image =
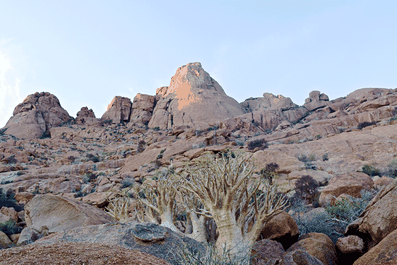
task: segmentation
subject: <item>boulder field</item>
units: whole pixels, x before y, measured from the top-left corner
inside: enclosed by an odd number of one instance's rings
[[[249,153],[255,168],[253,174],[256,179],[264,175],[269,164],[277,164],[272,176],[280,191],[289,198],[294,198],[296,183],[304,176],[310,175],[318,185],[318,198],[308,206],[314,208],[311,212],[325,212],[325,208],[353,198],[360,198],[365,191],[379,191],[358,218],[349,225],[337,243],[322,233],[300,234],[294,211],[286,211],[274,217],[263,230],[253,251],[258,259],[259,264],[395,264],[397,260],[395,251],[397,222],[396,194],[397,158],[397,89],[369,88],[359,89],[342,98],[332,99],[319,91],[312,91],[301,107],[287,97],[265,93],[261,97],[249,98],[240,103],[227,95],[221,85],[206,72],[200,63],[190,63],[178,68],[169,85],[157,89],[155,95],[137,94],[134,99],[115,96],[102,116],[97,117],[91,109],[83,106],[74,119],[64,110],[56,96],[46,92],[32,94],[15,107],[12,117],[0,131],[0,197],[9,203],[0,209],[0,225],[14,223],[17,229],[0,231],[2,248],[16,245],[20,247],[0,251],[0,262],[11,262],[19,252],[40,262],[39,255],[31,256],[35,251],[49,257],[58,250],[73,261],[72,257],[81,256],[83,261],[95,260],[97,248],[109,253],[109,258],[124,260],[134,255],[150,264],[167,264],[173,261],[167,254],[172,243],[185,241],[179,234],[164,230],[163,246],[157,242],[142,243],[132,232],[136,227],[137,212],[133,202],[126,211],[132,223],[120,224],[105,213],[120,193],[129,189],[149,185],[156,186],[158,178],[165,172],[170,171],[180,175],[186,165],[195,164],[206,155],[215,155],[228,150]],[[193,229],[180,215],[174,224],[183,232]],[[126,252],[126,256],[115,257],[110,246],[136,252]],[[212,225],[210,241],[216,239],[216,227]],[[84,254],[78,251],[82,246],[90,250]],[[105,264],[103,260],[97,259],[97,264]]]

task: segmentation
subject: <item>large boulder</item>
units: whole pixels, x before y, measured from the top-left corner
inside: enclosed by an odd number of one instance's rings
[[[338,197],[343,194],[349,195],[353,197],[361,197],[361,190],[370,190],[374,186],[374,182],[367,174],[359,172],[348,173],[339,175],[332,178],[329,183],[324,189],[321,193],[319,201],[322,206],[327,206],[335,203]]]
[[[370,202],[366,208],[357,219],[346,228],[345,235],[356,235],[363,238],[368,247],[371,248],[377,244],[388,235],[392,232],[397,229],[397,180],[396,180],[382,189]]]
[[[37,231],[41,231],[42,227],[46,226],[50,232],[54,232],[72,229],[78,227],[107,223],[112,222],[112,218],[103,211],[95,207],[73,199],[51,194],[47,194],[43,195],[36,195],[25,207],[25,218],[27,226]]]
[[[352,264],[356,260],[363,254],[364,250],[364,244],[363,240],[359,237],[354,235],[350,235],[352,236],[338,238],[338,239],[335,245],[337,249],[339,256],[339,265],[342,262],[347,265]]]
[[[249,98],[239,104],[248,112],[252,112],[271,108],[274,109],[281,108],[279,109],[286,110],[292,108],[297,107],[297,105],[293,103],[291,99],[290,98],[279,95],[276,96],[270,93],[265,93],[264,92],[263,97],[253,98]]]
[[[90,125],[99,125],[100,123],[99,119],[97,119],[92,109],[88,109],[88,107],[82,107],[80,111],[77,114],[76,120],[76,124],[81,125],[85,125],[83,124]]]
[[[313,91],[309,93],[309,99],[308,97],[305,101],[304,107],[310,111],[314,111],[315,110],[326,106],[328,101],[329,101],[329,97],[325,94],[324,93],[320,93],[320,91]]]
[[[68,113],[67,111],[62,108],[58,99],[55,95],[45,92],[40,93],[36,92],[35,94],[32,94],[25,98],[23,102],[15,107],[12,116],[5,126],[7,135],[8,133],[16,137],[29,140],[43,136],[44,133],[48,133],[51,128],[56,127],[65,122],[67,122],[73,119]]]
[[[279,264],[279,263],[283,258],[284,253],[285,255],[285,251],[283,247],[279,242],[267,239],[265,239],[255,243],[252,249],[252,255],[254,259],[257,262],[254,264],[262,265],[269,264]]]
[[[174,264],[176,260],[177,252],[182,251],[187,249],[196,253],[205,253],[205,246],[192,239],[180,235],[165,227],[151,223],[142,223],[131,222],[127,223],[116,223],[83,227],[77,228],[72,230],[55,233],[39,240],[33,244],[54,244],[62,242],[91,243],[104,244],[136,250],[158,257]]]
[[[149,123],[150,128],[158,127],[161,129],[171,129],[175,126],[187,125],[198,128],[202,125],[202,129],[209,124],[214,123],[243,114],[244,112],[237,101],[226,95],[221,86],[202,68],[201,63],[190,63],[179,68],[171,79],[170,86],[161,88],[156,91],[156,96],[158,100],[154,109],[152,118]]]
[[[287,213],[284,211],[270,219],[261,232],[260,239],[269,239],[274,240],[279,242],[283,245],[284,249],[287,249],[298,240],[299,234],[299,229],[294,219]]]
[[[132,112],[130,120],[131,123],[147,125],[149,122],[152,116],[153,110],[155,105],[155,101],[156,97],[154,96],[143,94],[138,93],[134,98],[132,105]]]
[[[114,123],[127,122],[129,122],[131,113],[131,110],[132,104],[130,99],[126,97],[117,96],[116,95],[108,106],[107,111],[102,115],[101,119],[102,121],[106,121],[110,120]]]
[[[4,232],[0,231],[0,249],[3,248],[7,248],[12,246],[13,244],[11,240],[9,238]]]
[[[286,255],[297,250],[301,250],[320,260],[323,264],[328,265],[333,265],[337,264],[337,256],[335,247],[331,239],[327,235],[320,233],[309,233],[302,237],[299,241],[294,244],[287,250]]]
[[[393,265],[397,264],[397,230],[395,230],[387,236],[375,246],[362,256],[354,262],[354,265],[369,265],[367,264],[376,265]]]

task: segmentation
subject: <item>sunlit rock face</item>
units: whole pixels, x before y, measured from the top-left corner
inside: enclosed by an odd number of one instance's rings
[[[227,95],[219,84],[202,68],[201,63],[190,63],[177,69],[176,73],[171,79],[170,86],[157,89],[156,94],[157,102],[151,119],[148,126],[152,128],[157,127],[163,129],[170,129],[176,126],[186,125],[191,126],[204,126],[237,116],[245,113],[237,101]]]
[[[58,99],[55,95],[45,92],[38,93],[37,92],[26,97],[24,101],[16,106],[13,112],[13,116],[9,120],[4,128],[7,128],[6,133],[22,139],[34,139],[42,136],[44,132],[49,132],[50,129],[70,120],[73,119],[66,110],[62,108]]]

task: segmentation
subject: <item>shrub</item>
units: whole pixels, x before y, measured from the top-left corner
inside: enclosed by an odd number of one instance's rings
[[[9,128],[2,128],[4,129],[0,129],[0,135],[4,135],[6,130]]]
[[[380,176],[381,175],[380,170],[370,165],[364,165],[362,168],[362,172],[372,177],[372,176],[376,176],[376,175]]]
[[[145,149],[146,142],[144,140],[140,140],[138,143],[138,145],[137,152],[140,153],[144,151]]]
[[[329,157],[327,153],[322,156],[322,161],[328,161],[329,159]]]
[[[159,126],[153,128],[154,131],[159,131],[161,129],[158,127]]]
[[[274,177],[275,177],[276,173],[276,171],[279,167],[280,166],[276,163],[268,163],[265,168],[260,170],[261,177],[262,175],[265,179],[269,180],[269,181],[271,185]]]
[[[299,180],[297,180],[295,184],[295,188],[296,196],[303,199],[309,203],[312,203],[318,193],[318,189],[319,185],[316,180],[314,180],[311,176],[307,175],[303,175]]]
[[[85,183],[92,182],[95,180],[96,180],[97,176],[96,174],[92,172],[88,172],[88,174],[87,172],[83,178],[83,182]]]
[[[247,146],[248,150],[251,150],[249,151],[256,149],[254,148],[258,148],[262,150],[268,148],[268,144],[265,139],[257,139],[259,140],[254,140],[249,142]]]
[[[17,163],[17,160],[15,159],[15,155],[12,155],[8,157],[3,159],[3,163],[4,162],[7,164],[13,164]]]
[[[15,221],[13,220],[9,220],[3,223],[0,223],[0,231],[1,231],[7,235],[9,236],[13,234],[17,234],[21,232],[22,231],[22,227],[19,227]]]
[[[391,178],[396,178],[397,176],[397,161],[396,160],[392,161],[389,165],[388,163],[385,173],[385,175],[386,175]]]
[[[376,124],[375,122],[362,122],[358,124],[357,129],[361,130],[366,127]]]
[[[133,186],[134,184],[134,180],[131,178],[126,178],[122,180],[121,185],[122,183],[122,188],[128,188]]]
[[[13,207],[16,211],[20,212],[19,211],[23,210],[23,206],[17,203],[17,202],[14,198],[15,195],[13,191],[8,189],[6,193],[4,193],[2,188],[0,188],[0,208],[4,206],[5,207]]]

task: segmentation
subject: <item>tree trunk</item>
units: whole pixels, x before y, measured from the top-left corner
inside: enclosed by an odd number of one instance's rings
[[[187,234],[185,235],[193,239],[194,239],[199,242],[205,243],[207,242],[206,231],[205,222],[205,218],[204,216],[196,217],[198,216],[194,213],[192,213],[191,215],[190,213],[190,218],[192,225],[193,230],[191,234]]]
[[[219,236],[216,243],[217,250],[221,255],[225,250],[227,253],[243,257],[249,254],[250,248],[249,250],[250,245],[246,241],[243,236],[241,229],[237,224],[234,214],[230,213],[219,213],[221,214],[213,215],[214,219],[217,225],[218,233],[219,231]]]
[[[177,232],[181,233],[181,231],[174,225],[173,221],[173,217],[171,213],[169,212],[165,212],[160,216],[161,220],[161,226],[163,226],[169,228],[173,231],[179,233]]]

